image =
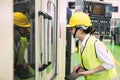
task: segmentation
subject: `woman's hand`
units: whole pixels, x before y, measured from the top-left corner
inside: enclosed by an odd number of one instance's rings
[[[79,72],[78,74],[84,76],[94,73],[92,70],[88,70],[88,71]]]
[[[80,75],[86,76],[87,75],[100,72],[106,69],[101,65],[99,66],[98,67],[91,70],[89,70],[77,73]]]
[[[73,71],[75,72],[80,68],[80,64],[76,66],[73,68]]]
[[[29,69],[30,68],[29,64],[27,64],[24,60],[23,65],[24,69]]]

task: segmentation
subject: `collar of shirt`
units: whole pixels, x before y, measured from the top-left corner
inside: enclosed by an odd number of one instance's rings
[[[87,34],[84,38],[82,42],[80,41],[81,48],[83,48],[84,47],[86,42],[90,35],[91,34]]]
[[[18,55],[18,53],[20,46],[20,40],[15,44],[14,45],[16,55],[17,53]]]

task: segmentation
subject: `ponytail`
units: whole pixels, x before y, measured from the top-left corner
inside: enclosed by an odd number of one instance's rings
[[[82,30],[87,34],[88,33],[93,34],[94,34],[94,33],[96,30],[97,29],[91,26],[87,28],[88,29]]]

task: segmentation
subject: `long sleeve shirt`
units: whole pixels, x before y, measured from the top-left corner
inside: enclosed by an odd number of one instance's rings
[[[103,46],[98,42],[96,42],[95,45],[96,53],[98,57],[102,62],[103,63],[102,66],[106,69],[110,69],[114,67],[114,63],[112,59],[111,61],[110,55],[107,53],[107,50],[103,48]],[[83,46],[84,47],[86,42],[90,35],[91,34],[87,34],[84,38],[82,42],[80,42],[80,46],[82,47],[83,50]]]

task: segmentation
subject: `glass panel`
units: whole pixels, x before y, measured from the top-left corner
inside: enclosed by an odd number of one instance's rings
[[[21,80],[26,79],[35,80],[35,30],[34,28],[35,24],[34,26],[35,21],[34,17],[35,1],[33,0],[26,0],[28,1],[20,0],[14,0],[14,13],[13,11],[14,15],[14,80]]]

